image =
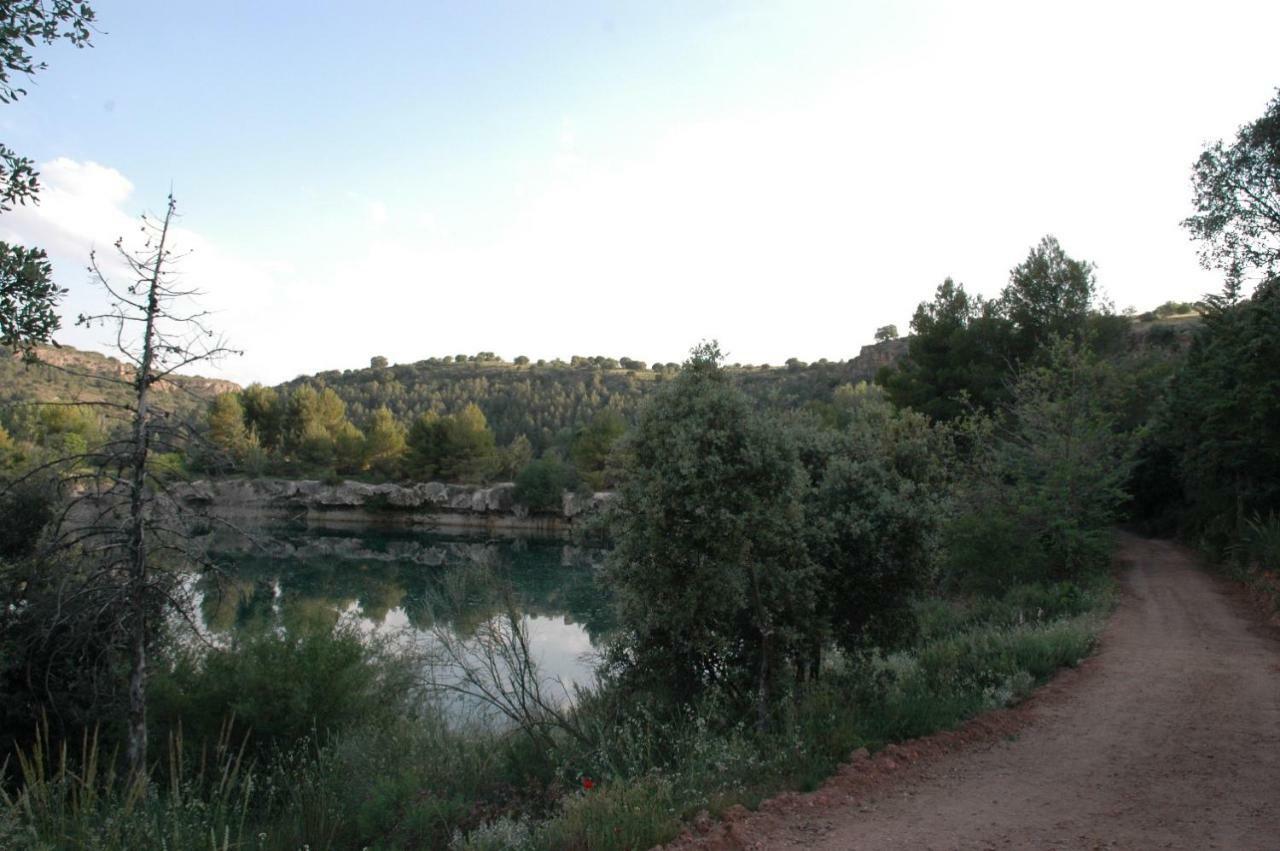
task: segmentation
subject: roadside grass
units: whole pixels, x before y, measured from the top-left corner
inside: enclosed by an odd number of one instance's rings
[[[761,734],[745,719],[726,718],[724,707],[711,697],[679,717],[660,719],[639,706],[620,709],[603,693],[581,695],[576,720],[593,733],[590,747],[564,736],[549,746],[534,737],[445,721],[443,712],[405,701],[392,712],[369,701],[388,699],[376,682],[399,682],[400,670],[378,653],[363,660],[381,670],[377,677],[334,676],[335,657],[350,667],[350,647],[339,633],[333,646],[255,647],[255,658],[289,666],[288,681],[324,674],[332,681],[361,683],[360,712],[344,714],[328,732],[245,746],[242,725],[230,719],[207,748],[184,741],[179,725],[168,730],[168,756],[146,788],[122,782],[92,736],[73,754],[42,741],[17,766],[21,781],[0,800],[0,847],[118,849],[143,847],[271,850],[364,848],[537,849],[640,849],[671,840],[702,810],[715,817],[736,804],[752,807],[786,789],[816,789],[854,751],[951,728],[978,713],[1017,702],[1061,667],[1075,665],[1090,653],[1112,598],[1110,584],[1100,579],[1087,585],[1018,586],[999,598],[920,602],[916,643],[888,654],[829,660],[821,680],[782,703],[771,731]],[[179,666],[182,693],[231,702],[241,678],[247,684],[264,675],[261,664],[213,664],[219,683],[201,682],[206,666]],[[200,726],[205,730],[216,707],[205,705]],[[270,706],[241,704],[246,711],[267,713]]]
[[[1244,518],[1243,523],[1233,537],[1207,535],[1189,543],[1199,551],[1207,564],[1230,579],[1243,584],[1258,607],[1270,618],[1280,618],[1280,514],[1271,512],[1266,515],[1258,514]]]

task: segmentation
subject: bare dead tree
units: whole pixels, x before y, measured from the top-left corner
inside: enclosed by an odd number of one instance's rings
[[[155,388],[185,367],[235,353],[207,326],[208,312],[191,306],[200,292],[177,285],[174,264],[182,258],[171,247],[177,204],[170,194],[163,217],[142,216],[142,247],[131,248],[121,239],[114,244],[121,282],[92,253],[88,272],[109,298],[103,312],[79,316],[77,325],[111,328],[117,353],[133,367],[132,374],[110,380],[128,387],[127,401],[93,403],[115,424],[115,431],[103,444],[76,455],[55,458],[26,471],[16,484],[43,476],[54,479],[65,495],[46,531],[34,563],[59,566],[56,581],[43,583],[48,620],[38,636],[43,648],[38,658],[93,661],[108,656],[128,660],[126,756],[130,773],[139,777],[147,771],[146,697],[149,647],[165,617],[192,618],[178,570],[212,566],[195,544],[194,526],[205,524],[186,507],[181,494],[154,462],[158,453],[185,451],[202,438],[197,428],[161,403]]]

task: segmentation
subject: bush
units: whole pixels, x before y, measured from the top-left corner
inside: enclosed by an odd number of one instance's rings
[[[562,509],[564,491],[572,487],[573,479],[572,471],[557,458],[553,456],[545,456],[526,465],[515,478],[514,499],[534,513],[559,513]]]
[[[672,783],[658,775],[615,783],[566,798],[560,814],[538,831],[534,846],[549,851],[596,851],[602,849],[648,848],[670,841],[680,832],[681,826]]]
[[[394,661],[353,627],[343,626],[299,634],[264,632],[239,639],[226,647],[173,653],[168,666],[158,666],[151,679],[150,712],[152,723],[162,735],[181,728],[189,741],[196,743],[215,740],[224,723],[233,718],[237,736],[249,734],[254,750],[260,754],[291,747],[305,739],[335,734],[396,713],[408,688],[408,672],[403,663]]]

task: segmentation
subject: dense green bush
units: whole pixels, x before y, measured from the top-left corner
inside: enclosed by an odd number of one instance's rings
[[[516,501],[524,505],[533,513],[559,512],[562,508],[564,492],[575,485],[573,471],[555,456],[545,456],[529,463],[516,477],[514,495]]]
[[[410,682],[408,669],[355,628],[341,625],[335,628],[284,632],[266,631],[237,638],[225,647],[177,650],[153,672],[150,693],[150,719],[160,740],[181,728],[188,741],[214,741],[223,725],[233,720],[236,734],[249,734],[255,753],[291,748],[302,740],[328,736],[393,715],[402,707]]]
[[[779,424],[761,415],[721,369],[719,348],[709,344],[697,348],[677,379],[656,396],[645,409],[626,446],[628,463],[620,493],[623,500],[607,574],[617,596],[623,633],[615,657],[617,668],[643,690],[684,704],[712,687],[736,694],[764,724],[786,661],[802,647],[805,615],[812,612],[816,575],[797,530],[803,521],[805,480],[796,450]]]

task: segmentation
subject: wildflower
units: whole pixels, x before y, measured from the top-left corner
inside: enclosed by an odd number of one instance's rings
[[[589,777],[583,776],[581,780],[582,788],[588,791],[592,789],[595,785],[593,780]]]

